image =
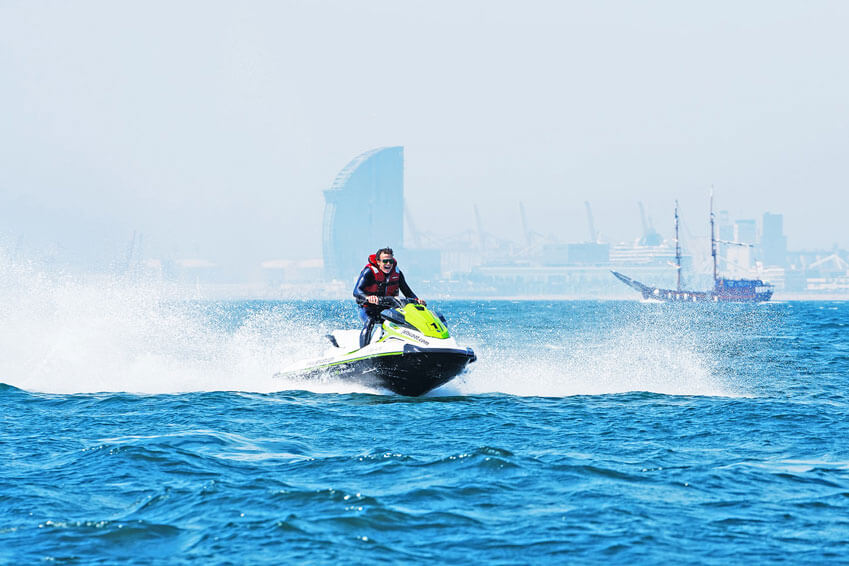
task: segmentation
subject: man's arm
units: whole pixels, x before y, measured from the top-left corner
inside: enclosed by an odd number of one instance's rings
[[[374,275],[370,268],[365,268],[361,273],[354,287],[353,295],[359,305],[367,301],[368,294],[365,292],[364,288],[369,285],[374,283]]]

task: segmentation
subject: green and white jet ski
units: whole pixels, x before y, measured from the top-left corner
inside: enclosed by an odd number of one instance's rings
[[[413,301],[382,297],[379,305],[392,307],[381,311],[379,324],[375,324],[369,343],[359,348],[359,330],[339,330],[327,335],[332,345],[324,357],[287,368],[274,376],[299,379],[331,378],[353,381],[374,388],[382,388],[404,396],[420,396],[448,382],[465,370],[468,364],[477,360],[472,348],[459,346],[447,329],[444,317]]]

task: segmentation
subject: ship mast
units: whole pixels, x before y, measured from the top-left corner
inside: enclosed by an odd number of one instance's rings
[[[677,287],[677,291],[681,292],[681,252],[679,236],[679,225],[678,206],[678,202],[676,199],[675,204],[674,224],[675,232],[675,249],[676,257]]]
[[[711,239],[711,252],[713,260],[713,274],[714,284],[716,283],[717,277],[717,252],[716,241],[714,232],[715,216],[713,210],[713,193],[711,190],[710,197],[710,217]]]

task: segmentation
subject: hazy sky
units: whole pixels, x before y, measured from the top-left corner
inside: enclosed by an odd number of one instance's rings
[[[323,191],[351,158],[375,146],[404,145],[406,154],[406,197],[419,229],[448,236],[474,227],[473,205],[478,204],[486,230],[506,238],[520,240],[519,200],[537,231],[571,242],[588,238],[583,201],[591,201],[597,229],[611,242],[635,239],[641,231],[637,201],[643,201],[660,233],[670,234],[672,203],[677,198],[690,229],[706,231],[707,195],[713,185],[718,206],[738,218],[760,218],[764,211],[783,213],[791,249],[849,245],[849,1],[616,2],[308,1],[240,2],[53,2],[0,0],[0,235],[37,246],[51,246],[91,261],[125,248],[134,230],[143,233],[149,256],[200,257],[233,264],[276,258],[320,257]]]

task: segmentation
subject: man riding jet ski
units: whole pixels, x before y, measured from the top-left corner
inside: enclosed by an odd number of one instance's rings
[[[396,297],[400,289],[406,298],[411,299],[420,304],[426,305],[425,301],[417,298],[407,283],[402,272],[397,269],[397,263],[392,249],[387,247],[379,250],[368,258],[368,263],[362,270],[354,287],[353,294],[360,308],[358,312],[360,320],[364,324],[359,343],[360,347],[364,347],[370,340],[375,323],[379,322],[381,312],[387,307],[379,304],[379,297]]]
[[[292,366],[276,376],[303,379],[329,377],[352,380],[370,387],[383,388],[402,395],[419,396],[446,383],[462,372],[476,357],[471,348],[459,346],[446,327],[444,317],[429,310],[423,302],[410,294],[403,300],[383,293],[409,290],[400,273],[394,270],[394,258],[390,271],[398,274],[397,278],[385,277],[390,274],[382,270],[384,277],[378,280],[378,289],[371,295],[365,295],[360,311],[367,309],[364,331],[348,330],[335,331],[328,336],[332,346],[323,358]],[[367,291],[374,291],[367,280]],[[371,258],[381,258],[381,252]]]

